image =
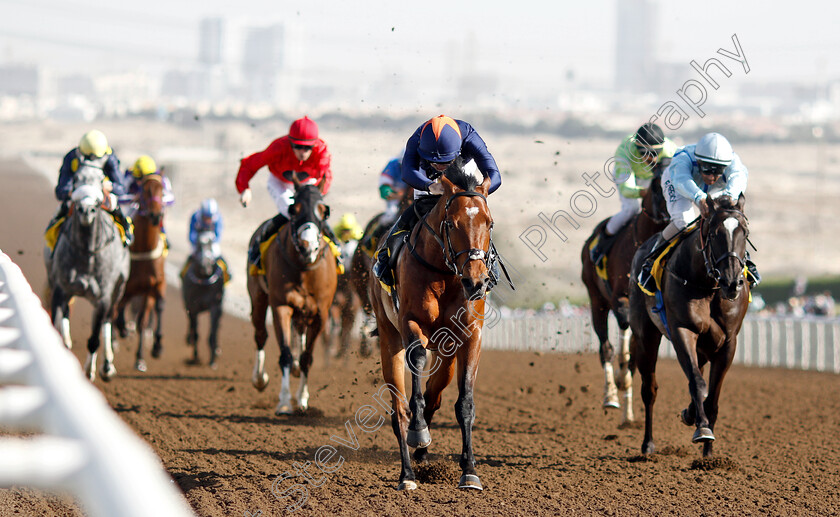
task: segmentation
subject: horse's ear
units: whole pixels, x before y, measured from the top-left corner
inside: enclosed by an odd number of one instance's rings
[[[456,185],[445,176],[442,175],[440,178],[441,183],[444,188],[445,194],[450,195],[454,193],[456,189]]]
[[[300,208],[299,204],[296,202],[291,205],[290,205],[288,210],[290,217],[292,216],[296,216],[298,213]]]
[[[745,206],[746,199],[743,193],[741,193],[737,201],[737,206],[738,210],[743,212],[744,204]]]
[[[476,191],[484,195],[488,195],[491,184],[491,180],[489,176],[486,176],[480,185],[476,186]]]
[[[327,205],[323,203],[319,204],[321,211],[321,216],[322,220],[327,220],[329,217],[331,212],[330,209],[329,205]]]
[[[294,184],[296,190],[300,188],[301,184],[298,178],[297,179],[297,175],[294,171],[288,170],[290,171],[284,171],[282,174],[283,177]]]
[[[717,208],[717,204],[716,199],[712,195],[706,197],[708,207],[710,211],[711,212],[715,212]]]

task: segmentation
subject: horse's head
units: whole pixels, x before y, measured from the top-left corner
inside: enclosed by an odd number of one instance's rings
[[[79,221],[82,226],[90,226],[94,221],[104,199],[104,194],[101,186],[91,185],[81,185],[73,191],[71,195],[74,211],[74,217]]]
[[[84,185],[95,186],[101,188],[105,176],[102,168],[96,165],[87,163],[81,161],[79,169],[73,174],[73,191]]]
[[[294,202],[289,208],[289,216],[292,235],[296,249],[307,264],[313,264],[318,259],[323,243],[321,236],[323,226],[330,213],[329,206],[324,203],[320,190],[314,185],[302,185],[295,181],[296,187]]]
[[[164,207],[163,202],[163,181],[161,176],[157,174],[150,174],[143,177],[139,199],[138,215],[143,215],[149,218],[152,224],[156,226],[160,224],[163,216]]]
[[[444,242],[444,262],[455,274],[459,276],[467,298],[483,297],[490,282],[489,268],[490,262],[490,240],[493,222],[486,198],[490,185],[490,178],[483,178],[477,169],[472,173],[466,172],[457,159],[441,177],[444,193],[439,204],[443,209],[440,232]]]
[[[663,224],[669,221],[669,215],[667,210],[666,201],[661,186],[661,170],[656,170],[647,192],[642,201],[642,208],[645,214],[656,224]]]
[[[745,283],[744,273],[747,237],[749,233],[748,219],[743,212],[745,199],[742,194],[736,202],[726,195],[714,199],[709,196],[708,201],[710,212],[709,217],[703,220],[701,231],[703,246],[702,250],[708,275],[715,280],[721,291],[721,295],[728,300],[735,300]]]
[[[193,256],[193,261],[200,275],[204,277],[208,277],[214,273],[216,266],[216,254],[213,248],[215,240],[215,234],[211,231],[203,231],[198,234],[197,241],[197,246]]]

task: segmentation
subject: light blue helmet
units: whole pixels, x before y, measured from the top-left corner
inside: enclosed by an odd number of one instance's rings
[[[727,139],[718,133],[713,133],[705,134],[696,145],[695,150],[695,155],[698,160],[708,163],[719,165],[727,166],[732,162],[734,155],[732,148]]]
[[[202,201],[200,209],[200,216],[204,218],[215,218],[219,211],[217,201],[213,198],[208,198]]]

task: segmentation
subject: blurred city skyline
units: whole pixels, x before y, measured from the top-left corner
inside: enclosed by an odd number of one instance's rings
[[[793,11],[778,2],[705,2],[694,6],[650,0],[596,0],[588,3],[500,2],[444,2],[437,0],[402,5],[378,0],[360,3],[312,1],[301,4],[248,0],[234,3],[211,0],[200,5],[152,0],[136,3],[118,0],[103,6],[89,0],[0,0],[5,15],[0,22],[0,95],[21,95],[14,86],[21,82],[50,107],[85,105],[86,118],[94,111],[123,112],[156,103],[235,102],[260,103],[283,109],[312,108],[350,110],[427,110],[453,106],[472,109],[521,108],[606,115],[612,111],[645,112],[673,98],[686,81],[699,78],[690,61],[703,65],[711,58],[723,60],[731,73],[728,78],[713,70],[710,75],[722,79],[719,89],[710,89],[704,108],[726,110],[742,105],[753,114],[780,115],[795,113],[819,121],[840,118],[840,63],[830,53],[840,46],[840,33],[833,28],[836,6],[806,2]],[[720,56],[719,49],[735,52],[732,36],[737,35],[750,70]]]

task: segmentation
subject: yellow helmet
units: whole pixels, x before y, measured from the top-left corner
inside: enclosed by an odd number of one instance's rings
[[[111,151],[105,136],[100,130],[91,130],[83,135],[78,147],[81,153],[86,156],[93,156],[100,158]]]
[[[353,213],[345,213],[341,218],[336,228],[336,233],[339,235],[344,232],[351,232],[350,238],[356,240],[360,239],[363,235],[363,231],[359,225]]]
[[[141,155],[135,162],[131,169],[132,175],[136,178],[140,178],[154,173],[158,170],[155,162],[149,155]]]

